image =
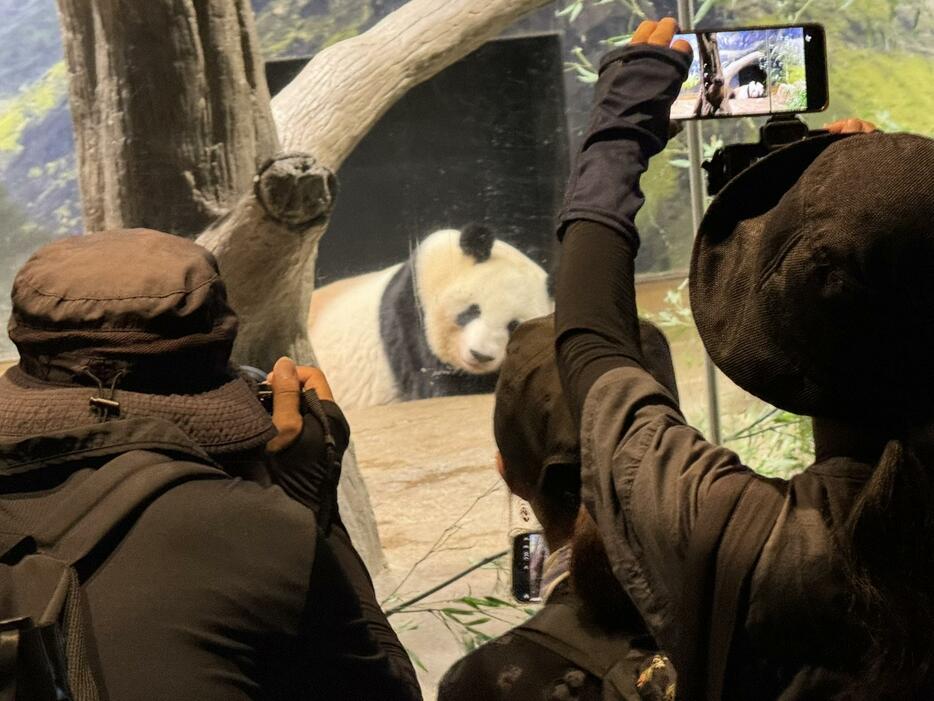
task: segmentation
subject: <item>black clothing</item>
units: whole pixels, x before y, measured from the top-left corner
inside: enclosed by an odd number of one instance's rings
[[[266,487],[236,478],[186,482],[166,492],[142,512],[126,533],[115,534],[116,546],[101,551],[84,585],[97,652],[109,697],[115,701],[279,699],[420,699],[412,666],[378,608],[365,569],[339,525],[327,539],[318,530],[313,512],[275,486]],[[0,445],[0,529],[24,534],[101,464],[134,448],[157,451],[177,459],[214,464],[176,425],[156,419],[124,419]]]
[[[438,701],[528,701],[532,700],[561,701],[566,699],[578,701],[601,701],[604,697],[604,681],[550,648],[523,634],[520,626],[473,651],[450,668],[440,683]],[[600,633],[604,638],[618,642],[621,660],[632,659],[632,672],[625,698],[640,699],[636,689],[637,671],[649,666],[655,652],[650,639],[631,635],[609,635]],[[593,631],[595,624],[586,622],[578,598],[566,579],[558,584],[542,609],[531,621],[541,618],[547,607],[568,606],[578,612],[579,625]],[[564,631],[550,629],[549,633],[560,640]]]
[[[709,443],[685,422],[674,397],[644,367],[638,343],[633,287],[633,241],[584,212],[568,227],[556,291],[558,361],[575,418],[580,421],[583,459],[581,495],[599,528],[615,573],[639,609],[660,646],[668,651],[677,670],[697,641],[686,640],[681,608],[684,590],[702,583],[686,581],[691,536],[709,504],[711,490],[721,480],[749,470],[733,452]],[[814,465],[790,481],[764,479],[785,500],[752,575],[746,601],[740,611],[724,698],[751,699],[833,698],[867,646],[851,619],[836,535],[872,468],[847,458],[833,458]],[[660,134],[668,119],[641,105],[657,105],[659,80],[643,80],[647,72],[677,80],[668,63],[646,55],[625,64],[624,72],[638,62],[640,80],[620,78],[617,97],[628,102],[615,135],[638,147],[623,124],[629,115],[655,114],[651,133]],[[608,187],[628,187],[636,193],[649,151],[639,147],[636,155],[604,164]],[[627,209],[623,230],[634,229],[635,209]]]
[[[602,224],[622,236],[635,249],[640,244],[633,217],[645,200],[638,186],[639,175],[646,169],[649,158],[662,150],[668,142],[670,107],[688,73],[691,63],[690,56],[663,47],[644,44],[623,47],[606,55],[600,64],[595,100],[587,132],[571,172],[563,209],[559,216],[559,239],[573,221],[584,219]],[[626,167],[618,168],[616,163],[625,163]]]

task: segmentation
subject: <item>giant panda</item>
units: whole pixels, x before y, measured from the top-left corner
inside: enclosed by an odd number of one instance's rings
[[[319,363],[327,376],[338,402],[347,408],[440,396],[492,392],[511,332],[524,320],[548,314],[552,308],[547,272],[520,251],[500,240],[485,226],[471,225],[462,230],[450,229],[435,231],[417,245],[406,261],[375,272],[338,281],[315,290],[309,316],[309,334]]]

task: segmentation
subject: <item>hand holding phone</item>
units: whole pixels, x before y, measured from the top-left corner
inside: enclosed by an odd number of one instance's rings
[[[645,20],[640,24],[630,41],[630,45],[648,44],[668,47],[689,55],[693,50],[691,44],[682,38],[672,41],[678,29],[677,21],[670,17],[666,17],[659,21]]]

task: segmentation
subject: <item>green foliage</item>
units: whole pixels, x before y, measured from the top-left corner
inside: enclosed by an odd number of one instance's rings
[[[813,432],[810,418],[797,415],[757,402],[742,412],[726,415],[726,428],[728,432],[722,442],[738,453],[746,464],[761,474],[772,477],[790,478],[813,462]]]
[[[881,128],[895,128],[927,135],[934,135],[934,91],[929,88],[934,69],[934,57],[900,52],[883,53],[871,52],[841,46],[834,48],[829,60],[831,104],[827,114],[827,119],[855,116],[877,121]]]
[[[268,58],[284,58],[311,55],[332,44],[361,33],[379,18],[375,16],[372,0],[341,0],[337,2],[322,3],[314,0],[253,0],[256,11],[256,25],[264,55]]]
[[[67,74],[64,62],[60,61],[50,68],[41,79],[14,97],[0,102],[0,152],[18,152],[21,148],[20,138],[23,132],[30,123],[40,120],[67,97]]]
[[[536,612],[536,608],[491,596],[475,596],[469,595],[450,600],[431,602],[406,610],[406,614],[428,614],[439,620],[467,654],[492,639],[499,633],[490,629],[491,624],[501,630],[519,625]],[[404,624],[399,630],[412,629],[411,623],[407,629]]]
[[[591,84],[596,83],[598,76],[597,69],[584,53],[582,47],[575,47],[572,51],[573,60],[564,63],[566,71],[570,71],[576,73],[579,80],[584,83]]]
[[[804,81],[792,86],[792,90],[786,102],[787,108],[791,110],[803,110],[807,108],[807,93]]]

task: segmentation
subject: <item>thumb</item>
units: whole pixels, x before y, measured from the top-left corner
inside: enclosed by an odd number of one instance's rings
[[[301,385],[295,363],[290,358],[282,357],[276,363],[268,378],[273,390],[273,405],[272,420],[278,432],[277,436],[267,444],[267,450],[275,452],[286,447],[294,441],[300,433],[302,428],[302,421],[300,409],[300,401]]]

